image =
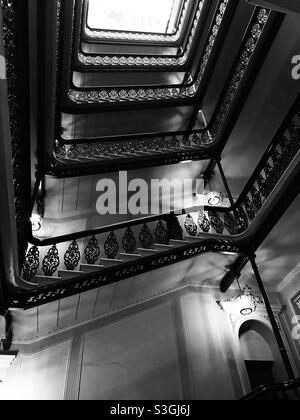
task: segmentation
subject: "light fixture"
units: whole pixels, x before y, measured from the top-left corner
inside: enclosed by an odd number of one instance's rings
[[[225,301],[217,302],[221,309],[228,313],[236,315],[248,316],[252,314],[257,311],[257,306],[264,303],[263,299],[259,296],[253,296],[251,288],[247,284],[242,290],[239,283],[237,279],[240,292],[238,295],[232,298],[229,298]]]
[[[33,213],[30,219],[32,226],[32,231],[35,232],[39,231],[40,230],[42,226],[42,222],[43,220],[42,216],[36,213]]]
[[[207,196],[208,204],[211,206],[217,206],[221,204],[224,200],[224,196],[223,193],[214,191],[212,191],[207,194]]]
[[[236,299],[236,304],[239,305],[241,315],[247,316],[250,315],[256,311],[257,307],[257,302],[255,298],[252,294],[251,288],[247,285],[243,288],[243,293],[239,295]]]

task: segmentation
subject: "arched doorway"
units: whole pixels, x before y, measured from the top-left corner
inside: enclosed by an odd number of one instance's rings
[[[271,328],[268,324],[254,319],[246,320],[240,327],[239,334],[240,353],[245,364],[250,383],[253,390],[262,385],[276,382],[280,382],[286,379],[286,374],[279,350]]]

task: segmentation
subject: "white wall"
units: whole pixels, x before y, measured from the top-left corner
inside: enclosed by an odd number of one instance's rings
[[[41,341],[19,346],[20,354],[13,368],[8,371],[8,380],[2,384],[11,399],[20,394],[24,399],[107,399],[111,400],[124,399],[171,399],[176,400],[199,399],[225,400],[236,399],[242,396],[242,392],[233,350],[232,329],[225,314],[220,309],[211,293],[207,290],[186,288],[182,290],[109,316],[96,320],[77,328],[50,336]]]

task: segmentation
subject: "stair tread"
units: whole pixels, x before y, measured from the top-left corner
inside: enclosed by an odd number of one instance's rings
[[[187,240],[170,240],[170,243],[174,244],[175,246],[178,245],[183,245],[188,244],[191,242]]]
[[[157,253],[158,251],[155,249],[151,249],[139,248],[136,250],[143,252],[153,253]]]
[[[81,264],[80,266],[80,270],[83,272],[95,272],[103,270],[105,267],[102,265]]]
[[[84,273],[83,271],[79,271],[63,270],[59,270],[58,275],[59,273],[59,277],[60,275],[62,279],[70,278],[74,278],[83,275]]]
[[[59,280],[62,279],[58,276],[48,276],[38,275],[33,278],[36,280]]]
[[[71,270],[59,269],[59,273],[76,273],[78,274],[79,273],[80,275],[81,271],[79,270]]]
[[[118,254],[123,257],[130,257],[135,258],[133,257],[138,258],[142,257],[141,256],[140,254],[134,254],[136,253],[133,254],[123,253]]]
[[[45,276],[39,275],[41,276],[35,276],[34,280],[38,286],[43,286],[52,285],[61,282],[62,278],[60,277],[54,276],[56,277]]]
[[[153,245],[157,248],[166,249],[170,249],[174,248],[174,245],[164,244],[155,244]]]
[[[186,236],[185,238],[189,241],[200,241],[202,238],[203,240],[203,238],[196,236]]]
[[[81,262],[80,267],[92,267],[90,268],[94,267],[103,268],[103,265],[99,264],[88,264],[82,263]]]

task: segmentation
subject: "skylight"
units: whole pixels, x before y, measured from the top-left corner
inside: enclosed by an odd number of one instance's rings
[[[141,32],[170,34],[176,32],[177,17],[179,13],[182,2],[182,0],[89,0],[89,5],[87,21],[88,26],[92,29],[115,30],[122,31]]]

